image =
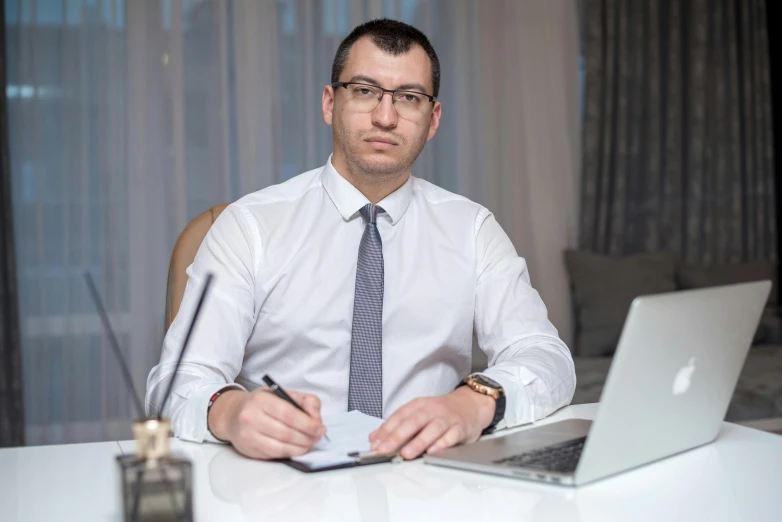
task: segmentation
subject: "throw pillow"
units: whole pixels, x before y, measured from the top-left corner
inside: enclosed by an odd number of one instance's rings
[[[772,306],[777,305],[777,289],[776,285],[777,273],[777,264],[772,261],[761,260],[741,263],[705,265],[695,264],[684,264],[678,267],[677,272],[678,285],[682,289],[693,289],[771,279],[773,285],[767,305]]]
[[[694,289],[764,280],[772,280],[772,288],[767,303],[767,307],[761,318],[759,326],[753,339],[753,345],[777,342],[779,341],[779,318],[777,288],[777,264],[773,261],[760,260],[740,263],[704,265],[700,264],[683,264],[677,268],[678,287],[683,290]]]
[[[671,253],[646,253],[623,257],[611,257],[584,251],[567,250],[565,254],[565,260],[571,283],[576,310],[578,327],[576,339],[576,353],[581,356],[598,356],[611,355],[615,349],[631,302],[636,296],[675,291],[675,259]]]

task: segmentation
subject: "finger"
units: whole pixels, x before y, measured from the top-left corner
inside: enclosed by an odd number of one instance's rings
[[[269,437],[300,442],[302,438],[306,440],[303,444],[305,450],[309,449],[318,440],[308,434],[301,432],[283,424],[278,420],[270,416],[264,409],[262,404],[252,404],[253,407],[244,408],[239,417],[238,429],[237,434],[230,439],[236,445],[246,447],[254,441],[258,435],[262,434]]]
[[[379,428],[370,433],[369,437],[370,443],[371,441],[370,449],[376,450],[384,440],[386,440],[389,435],[394,432],[397,427],[412,413],[409,409],[407,410],[399,409],[387,419],[383,423]]]
[[[321,402],[317,396],[310,394],[295,392],[289,392],[289,394],[311,417],[315,418],[318,422],[322,423],[322,419],[320,411],[321,407]]]
[[[402,457],[408,460],[416,458],[449,430],[452,424],[442,417],[438,417],[431,420],[411,441],[407,443],[401,451]]]
[[[242,448],[238,448],[242,453],[252,458],[268,460],[271,459],[288,458],[303,455],[308,451],[308,448],[287,443],[273,438],[261,433],[256,433],[243,450]]]
[[[270,416],[266,415],[258,426],[259,432],[276,440],[304,448],[305,450],[309,450],[320,438],[319,436],[313,436],[293,428]]]
[[[465,440],[463,430],[458,425],[454,425],[448,430],[425,451],[430,454],[440,450],[448,448],[466,441]]]
[[[396,411],[377,429],[370,433],[370,441],[372,441],[371,449],[375,450],[386,438],[398,428],[405,419],[420,409],[420,402],[415,400],[403,406]]]
[[[325,428],[320,421],[316,420],[308,414],[300,410],[281,398],[274,396],[272,401],[265,401],[264,411],[268,415],[288,426],[311,436],[320,438],[325,432]]]
[[[432,414],[424,410],[418,410],[400,423],[392,433],[381,442],[377,448],[378,452],[384,453],[396,450],[406,443],[416,435],[429,423],[432,418]]]

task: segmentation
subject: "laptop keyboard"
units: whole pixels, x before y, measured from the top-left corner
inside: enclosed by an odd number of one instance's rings
[[[495,461],[495,463],[504,464],[511,466],[538,469],[566,473],[575,471],[579,459],[587,437],[575,438],[562,443],[545,447],[532,451],[509,457]]]

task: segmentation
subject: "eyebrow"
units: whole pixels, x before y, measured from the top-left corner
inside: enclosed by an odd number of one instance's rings
[[[417,90],[422,93],[426,93],[427,92],[425,88],[422,84],[418,83],[407,83],[397,87],[397,88],[392,90]],[[375,79],[365,75],[355,75],[348,81],[353,82],[363,82],[370,83],[375,85],[380,86],[380,82]]]

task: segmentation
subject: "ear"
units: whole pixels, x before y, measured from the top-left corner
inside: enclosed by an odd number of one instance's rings
[[[439,127],[442,110],[442,106],[440,101],[436,101],[432,112],[427,140],[431,140],[435,135]]]
[[[322,99],[322,112],[324,120],[327,125],[331,126],[333,121],[334,99],[335,94],[334,89],[331,85],[326,85],[323,92]]]

